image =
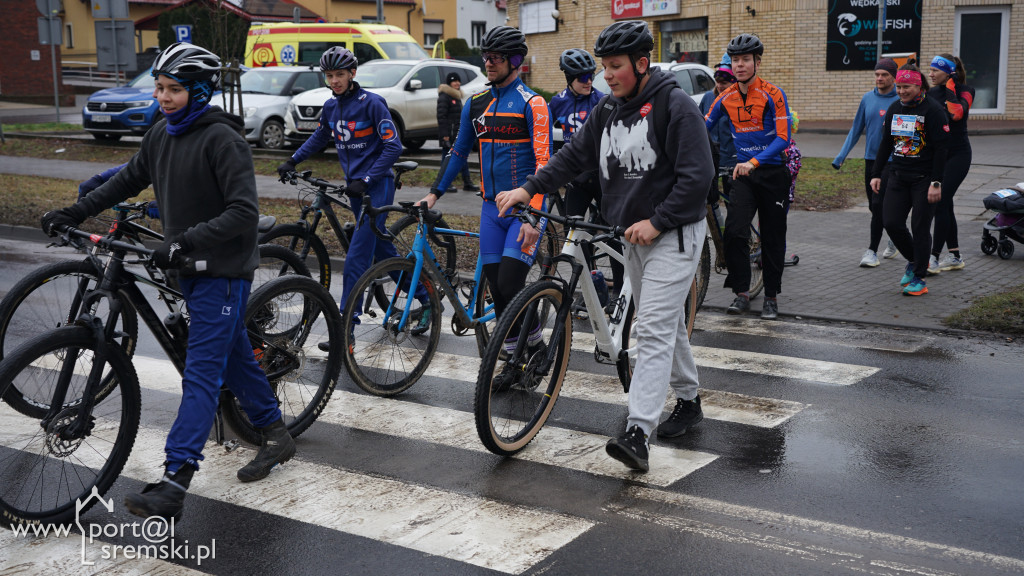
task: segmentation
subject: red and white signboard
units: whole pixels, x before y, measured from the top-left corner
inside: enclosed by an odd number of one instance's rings
[[[613,19],[634,19],[644,17],[661,16],[675,14],[679,14],[679,0],[612,0],[611,15]]]

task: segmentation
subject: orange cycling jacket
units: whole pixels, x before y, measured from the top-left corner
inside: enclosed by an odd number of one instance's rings
[[[732,85],[715,100],[704,119],[709,129],[726,113],[729,118],[737,155],[737,162],[749,162],[754,165],[784,165],[786,160],[783,154],[791,139],[788,106],[785,94],[782,89],[757,77],[748,86],[746,95],[740,92],[737,84]]]

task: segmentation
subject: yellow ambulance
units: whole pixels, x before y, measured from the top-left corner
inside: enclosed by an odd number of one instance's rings
[[[375,59],[424,59],[429,57],[420,45],[404,29],[384,24],[344,23],[253,23],[248,32],[245,53],[245,66],[255,67],[317,64],[323,51],[332,46],[342,46],[352,51],[360,64]]]

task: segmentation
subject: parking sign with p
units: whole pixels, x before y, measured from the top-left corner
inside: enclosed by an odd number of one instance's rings
[[[174,32],[176,41],[181,42],[185,42],[192,43],[192,25],[175,25],[172,27]]]

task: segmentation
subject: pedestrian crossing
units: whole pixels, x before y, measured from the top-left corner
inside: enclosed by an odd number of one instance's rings
[[[299,455],[261,482],[241,487],[233,480],[235,472],[255,454],[246,446],[230,452],[208,444],[202,474],[197,474],[189,492],[196,496],[340,532],[503,573],[518,574],[531,569],[601,524],[601,518],[578,513],[567,513],[419,483],[415,481],[311,461],[303,454],[301,438]],[[626,482],[631,496],[655,503],[672,500],[668,487],[714,463],[721,454],[654,442],[651,449],[651,471],[639,476],[605,455],[607,436],[574,429],[568,421],[552,418],[529,446],[514,458],[523,462],[566,470],[592,478]],[[412,394],[380,398],[350,391],[355,389],[344,376],[317,422],[492,457],[479,442],[471,409],[428,405]],[[879,368],[695,346],[701,368],[766,375],[820,385],[824,389],[839,390],[877,374]],[[809,408],[810,404],[701,387],[705,419],[764,429],[777,428]],[[5,574],[3,566],[22,566],[34,573],[69,574],[68,565],[58,561],[42,564],[35,557],[78,558],[65,539],[26,540],[0,530],[0,574]],[[616,375],[571,369],[564,380],[562,395],[568,398],[621,408],[624,417],[626,400]],[[142,428],[123,476],[144,482],[154,481],[154,461],[162,455],[166,429]],[[133,361],[145,391],[180,395],[180,377],[167,359],[136,356]],[[476,381],[478,357],[438,352],[424,378],[467,384]],[[192,568],[150,559],[146,564],[111,565],[109,573],[197,574]],[[675,526],[667,513],[651,514],[611,505],[607,509],[616,514],[666,526]],[[593,336],[578,332],[574,336],[574,355],[593,352]],[[89,513],[94,517],[104,513],[98,508]],[[464,346],[473,355],[476,346]]]

